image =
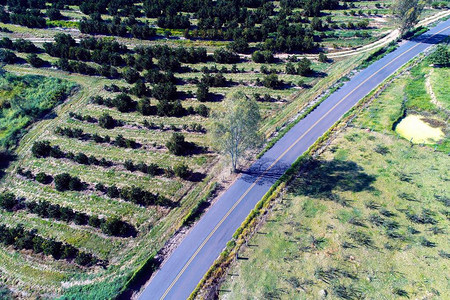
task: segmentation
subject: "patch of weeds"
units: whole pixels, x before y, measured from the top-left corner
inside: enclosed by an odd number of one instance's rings
[[[433,217],[435,214],[435,213],[427,209],[423,209],[421,213],[417,213],[407,212],[406,215],[410,221],[411,221],[418,224],[430,224],[434,225],[438,223],[437,222]]]
[[[333,286],[332,290],[334,294],[338,297],[349,300],[359,299],[363,298],[363,294],[362,291],[350,285],[347,285],[340,284]]]
[[[414,234],[419,234],[420,232],[420,231],[411,226],[409,226],[408,225],[407,230],[410,234],[416,235]]]
[[[404,236],[400,233],[398,231],[388,230],[386,232],[387,237],[393,239],[397,239],[404,240]]]
[[[403,192],[402,192],[398,194],[398,197],[405,200],[413,202],[417,202],[420,201],[416,199],[415,196],[409,193]]]
[[[348,223],[349,223],[356,226],[363,227],[367,227],[367,225],[365,224],[363,219],[359,217],[353,217],[349,219]]]
[[[445,196],[438,195],[434,195],[435,199],[445,205],[446,207],[450,207],[450,198],[449,198]]]
[[[350,210],[342,210],[338,211],[337,217],[340,222],[345,223],[349,223],[351,219],[361,219],[361,211],[358,209],[352,209]]]
[[[353,134],[345,135],[345,139],[346,139],[351,142],[354,142],[359,140],[360,139],[360,135],[357,133],[351,133]]]
[[[350,242],[346,241],[345,240],[342,244],[342,247],[345,249],[349,249],[358,248],[355,245]]]
[[[440,227],[434,226],[429,229],[427,230],[429,231],[435,235],[440,234],[445,234],[445,229]]]
[[[334,267],[326,269],[321,267],[320,267],[315,270],[314,274],[316,278],[328,284],[330,284],[333,280],[338,279],[344,277],[352,279],[357,279],[357,275],[355,273],[339,268],[334,268]]]
[[[389,153],[390,151],[388,147],[380,144],[379,144],[375,146],[374,151],[382,155],[385,155]]]
[[[441,256],[443,258],[450,259],[450,253],[448,253],[442,250],[441,249],[438,253],[440,257]]]
[[[368,248],[376,248],[374,244],[373,240],[369,235],[364,232],[357,230],[359,231],[353,231],[348,234],[349,236],[353,241],[361,246],[364,246]]]
[[[422,246],[432,248],[436,247],[436,243],[433,242],[429,240],[424,237],[423,237],[420,242],[420,243]]]
[[[398,296],[405,297],[409,298],[409,296],[408,292],[403,289],[398,288],[394,288],[393,290],[393,294]]]
[[[396,214],[388,210],[383,208],[383,209],[380,210],[380,212],[383,216],[388,217],[392,217],[396,216]]]
[[[311,243],[315,249],[320,250],[324,249],[327,243],[328,242],[326,238],[322,237],[315,237],[311,235],[310,238]]]
[[[316,213],[321,212],[325,210],[325,206],[311,199],[307,199],[303,205],[303,207],[302,209],[305,217],[309,218],[313,218],[318,214]]]
[[[369,209],[375,210],[380,208],[380,205],[375,201],[371,200],[365,203],[365,207]]]
[[[397,175],[400,180],[404,182],[412,183],[413,181],[412,176],[403,172],[398,172]]]

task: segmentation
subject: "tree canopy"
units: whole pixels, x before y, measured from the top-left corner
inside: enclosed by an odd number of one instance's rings
[[[258,105],[256,101],[249,98],[242,92],[237,92],[227,97],[223,104],[225,113],[219,114],[215,118],[211,132],[212,136],[212,141],[216,148],[230,156],[232,171],[236,172],[239,160],[248,150],[256,148],[260,145],[261,139],[258,131],[261,118]]]
[[[417,23],[422,12],[424,7],[425,2],[421,0],[395,0],[393,7],[393,14],[398,23],[401,34],[402,34],[413,26]]]

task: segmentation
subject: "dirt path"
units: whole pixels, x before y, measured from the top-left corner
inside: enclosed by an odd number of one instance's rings
[[[431,78],[434,72],[434,71],[433,67],[428,74],[426,76],[425,85],[427,93],[430,95],[431,101],[434,104],[448,115],[450,115],[450,111],[446,110],[446,109],[442,103],[438,100],[433,90],[431,82]]]
[[[437,99],[435,94],[432,88],[431,83],[431,77],[434,71],[434,69],[431,69],[429,73],[426,76],[425,84],[427,92],[430,96],[431,98],[431,102],[441,108],[442,108],[442,106]]]

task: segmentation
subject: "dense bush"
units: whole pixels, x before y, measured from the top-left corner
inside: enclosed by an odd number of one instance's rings
[[[143,115],[146,116],[151,115],[156,113],[156,112],[153,106],[151,106],[151,103],[149,99],[142,99],[138,102],[137,107],[137,111]]]
[[[0,63],[10,64],[14,64],[17,60],[17,56],[12,51],[3,49],[0,49]]]
[[[185,136],[179,133],[173,133],[171,137],[167,143],[166,144],[167,149],[168,147],[169,152],[175,155],[183,155],[187,152],[188,148],[188,144],[185,140]]]
[[[53,179],[50,175],[47,175],[47,174],[43,172],[36,173],[35,180],[39,182],[39,183],[46,184],[50,183]]]
[[[214,51],[213,58],[216,63],[222,63],[231,64],[239,62],[239,55],[236,54],[223,48],[221,48]]]
[[[265,76],[262,82],[265,87],[272,89],[277,89],[281,87],[282,83],[283,82],[279,80],[277,75],[275,74],[270,74],[266,76]]]
[[[32,152],[35,157],[45,157],[64,158],[69,159],[81,164],[90,165],[97,165],[101,166],[106,167],[113,165],[113,163],[103,158],[99,160],[93,156],[88,156],[83,153],[74,154],[70,152],[64,152],[60,150],[59,146],[50,146],[49,141],[38,141],[33,144],[32,148]],[[75,181],[73,181],[75,187],[76,185]],[[73,188],[76,190],[78,188]]]
[[[159,84],[169,82],[167,83],[172,83],[172,84],[176,82],[176,78],[174,76],[173,72],[168,71],[170,72],[162,73],[156,69],[149,69],[144,75],[145,80],[150,83],[153,84]]]
[[[51,9],[47,9],[46,14],[50,20],[59,20],[63,19],[63,15],[61,14],[59,9],[53,8],[49,8]]]
[[[175,85],[174,84],[170,82],[165,82],[167,83],[160,83],[153,85],[151,92],[152,96],[157,99],[160,100],[172,100],[176,99],[177,94],[177,90]]]
[[[189,28],[191,25],[188,16],[184,16],[181,14],[178,14],[174,15],[167,15],[159,16],[157,20],[157,25],[162,28],[182,29]]]
[[[33,201],[27,201],[25,205],[28,210],[32,213],[34,213],[44,218],[51,218],[69,223],[74,222],[78,225],[88,225],[95,228],[100,228],[105,234],[115,236],[126,236],[135,235],[136,231],[134,227],[116,217],[110,218],[99,218],[96,216],[90,216],[82,212],[73,211],[71,208],[61,206],[58,204],[53,204],[47,201],[41,201],[37,202]]]
[[[288,74],[292,74],[305,76],[309,75],[313,72],[311,68],[311,64],[312,64],[310,60],[306,58],[302,58],[297,64],[297,68],[293,63],[289,62],[286,65],[286,73]],[[326,61],[326,56],[321,58]]]
[[[126,148],[135,148],[136,146],[136,142],[132,140],[124,138],[123,136],[119,134],[115,139],[114,144],[115,145],[119,147]]]
[[[122,93],[118,95],[112,100],[113,107],[114,106],[121,112],[127,112],[134,111],[136,108],[136,102],[131,99],[131,97],[126,94]]]
[[[310,74],[312,72],[311,65],[312,64],[310,60],[306,58],[302,58],[298,64],[298,74],[302,75],[303,76]]]
[[[196,96],[198,101],[203,102],[207,101],[208,100],[209,92],[209,87],[207,83],[202,82],[198,84],[197,85],[197,91]]]
[[[175,166],[174,166],[173,170],[174,170],[175,175],[183,179],[184,179],[188,178],[191,174],[192,172],[187,165],[183,164],[179,164]]]
[[[9,19],[11,23],[22,25],[27,27],[36,28],[43,28],[47,27],[46,22],[46,21],[43,15],[39,10],[33,9],[29,9],[27,10],[15,13],[11,13],[9,16]]]
[[[450,52],[447,47],[448,46],[442,45],[438,45],[436,49],[433,53],[429,55],[428,60],[432,63],[438,65],[445,66],[449,66],[450,64]]]
[[[107,129],[111,129],[117,126],[117,121],[107,113],[104,113],[99,119],[98,121],[100,126]]]
[[[135,229],[130,225],[116,217],[112,217],[102,221],[100,226],[103,232],[108,235],[119,236],[127,236],[131,234],[129,233]]]
[[[32,53],[27,56],[26,61],[32,66],[36,68],[39,68],[43,66],[49,62],[45,61],[39,57],[34,53]]]
[[[198,114],[203,117],[208,117],[209,115],[210,110],[206,105],[202,104],[200,104],[195,110],[197,114]]]
[[[51,146],[49,141],[37,141],[36,143],[35,141],[31,149],[33,155],[38,158],[43,157],[47,157],[49,156],[52,149],[52,146]]]
[[[159,205],[168,205],[169,201],[160,195],[149,192],[135,186],[127,187],[120,189],[113,185],[106,188],[106,195],[111,198],[120,198],[126,201],[134,203],[140,205],[144,206]]]
[[[246,39],[244,38],[238,38],[230,43],[228,46],[228,48],[234,52],[241,53],[247,53],[249,50],[249,45]]]
[[[322,52],[320,53],[319,54],[318,60],[323,63],[327,62],[328,61],[328,57]]]
[[[18,206],[18,201],[15,196],[14,194],[8,192],[4,192],[0,194],[0,207],[8,211],[13,211],[14,208],[17,204]]]
[[[159,100],[156,107],[158,117],[159,116],[176,117],[181,117],[187,114],[187,112],[185,108],[184,108],[179,100],[175,101]]]
[[[65,191],[67,190],[78,191],[83,189],[83,184],[79,178],[71,175],[67,173],[64,173],[57,175],[54,177],[55,187],[58,191]]]
[[[272,52],[268,51],[254,51],[252,55],[252,60],[257,63],[271,63],[274,61],[274,57]]]
[[[122,74],[123,78],[128,82],[126,83],[131,83],[129,84],[135,83],[140,77],[140,75],[134,68],[128,67],[126,68],[125,68]]]
[[[201,82],[202,83],[209,87],[222,87],[227,85],[227,81],[226,79],[221,72],[219,72],[214,75],[207,74],[203,74],[203,76]]]

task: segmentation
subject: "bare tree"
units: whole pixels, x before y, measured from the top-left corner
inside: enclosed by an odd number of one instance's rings
[[[425,5],[425,1],[419,0],[395,0],[393,6],[393,15],[397,22],[399,26],[400,32],[402,34],[409,29],[413,27],[417,23]]]
[[[255,100],[250,99],[243,92],[238,92],[227,97],[223,104],[223,112],[215,116],[215,119],[212,127],[211,136],[213,144],[217,148],[222,152],[230,156],[231,161],[232,171],[236,172],[239,160],[246,151],[260,146],[261,138],[258,132],[259,127],[259,123],[261,119],[259,108]]]

